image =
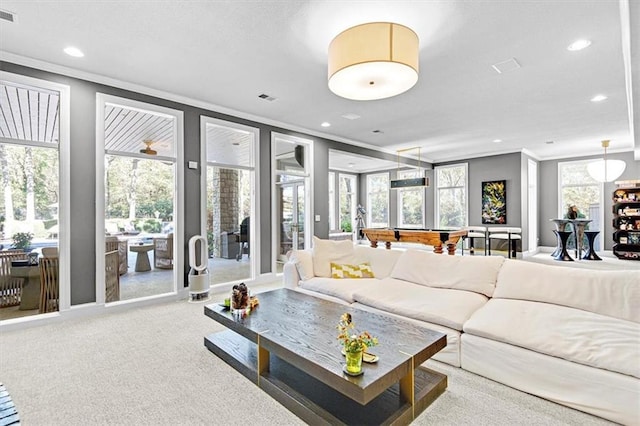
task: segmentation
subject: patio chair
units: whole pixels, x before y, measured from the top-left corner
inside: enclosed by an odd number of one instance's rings
[[[119,254],[118,249],[105,253],[105,293],[106,297],[105,300],[107,303],[120,300],[119,293],[120,289],[119,284]]]
[[[241,260],[246,248],[247,255],[250,256],[250,241],[249,236],[250,222],[250,218],[246,216],[243,220],[240,225],[240,231],[238,235],[238,241],[240,244],[240,251],[236,259],[239,261]]]
[[[154,267],[162,269],[173,269],[173,233],[169,233],[166,237],[159,237],[153,238],[154,250]]]
[[[40,260],[40,266],[41,288],[39,310],[40,313],[55,312],[59,310],[59,259],[56,257],[42,257]]]
[[[24,282],[24,278],[14,277],[11,274],[11,262],[17,260],[27,260],[27,256],[25,252],[21,250],[9,250],[0,252],[0,308],[15,306],[21,305],[22,291]]]
[[[58,257],[59,255],[58,248],[56,247],[43,247],[41,250],[43,258],[44,257]]]
[[[118,251],[119,259],[119,274],[122,275],[127,273],[128,269],[128,240],[121,240],[115,236],[105,236],[105,253],[113,251]]]

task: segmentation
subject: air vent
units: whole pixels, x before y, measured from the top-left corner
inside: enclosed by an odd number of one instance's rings
[[[360,118],[362,117],[358,115],[353,113],[350,113],[342,115],[343,118],[351,120],[355,120]]]
[[[12,12],[0,9],[0,19],[10,22],[15,23],[17,20],[17,15]]]
[[[276,100],[277,98],[271,96],[266,94],[262,94],[258,96],[260,98],[271,102]]]
[[[377,134],[381,134],[385,133],[381,130],[375,129],[377,130],[373,130],[372,132]]]
[[[517,62],[515,58],[511,58],[509,59],[492,65],[493,69],[498,73],[501,74],[519,69],[520,68],[521,68],[520,64]]]

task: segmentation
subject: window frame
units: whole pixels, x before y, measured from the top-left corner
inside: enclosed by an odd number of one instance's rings
[[[338,214],[337,219],[340,220],[341,211],[342,209],[341,202],[342,194],[341,187],[340,183],[342,178],[345,177],[352,180],[353,184],[353,188],[352,192],[346,193],[352,195],[351,211],[350,214],[352,228],[352,232],[355,232],[356,228],[355,218],[357,209],[358,199],[358,182],[357,175],[353,174],[345,173],[338,173],[337,186],[338,187],[337,196]],[[338,228],[342,230],[340,221]]]
[[[390,199],[389,195],[390,187],[390,179],[389,172],[383,172],[381,173],[368,174],[366,180],[366,195],[367,227],[389,227],[389,211]],[[386,223],[380,222],[374,224],[372,220],[371,197],[372,192],[370,190],[370,182],[373,178],[383,176],[387,179],[386,200],[386,205],[387,217]],[[380,191],[381,194],[384,191]]]
[[[448,190],[458,188],[462,188],[464,191],[465,207],[463,211],[465,216],[462,226],[468,226],[469,210],[468,172],[468,163],[458,163],[454,164],[450,164],[434,167],[434,207],[435,211],[434,218],[434,225],[436,229],[440,229],[440,190]],[[457,168],[460,167],[464,168],[464,186],[452,186],[440,187],[440,183],[438,178],[439,170],[451,168]]]
[[[0,80],[31,87],[58,92],[59,96],[59,109],[58,142],[56,149],[48,143],[43,143],[10,138],[0,138],[0,142],[16,145],[45,147],[58,150],[59,159],[58,174],[58,187],[60,193],[58,207],[58,246],[60,263],[59,268],[59,302],[58,311],[47,315],[57,315],[71,308],[70,239],[70,212],[71,208],[70,201],[70,86],[49,81],[4,71],[0,71]],[[33,316],[28,316],[8,321],[30,321],[35,318],[45,316],[41,314]]]
[[[566,204],[563,198],[563,191],[565,187],[598,187],[599,197],[598,201],[599,207],[598,224],[601,232],[605,228],[604,221],[604,196],[604,184],[601,182],[597,182],[594,180],[590,183],[564,184],[563,181],[563,168],[567,166],[582,164],[588,164],[594,160],[577,160],[573,161],[566,161],[558,162],[557,177],[558,202],[557,205],[558,218],[563,218],[566,212]]]
[[[403,228],[410,228],[421,229],[425,228],[425,187],[410,187],[408,188],[398,188],[397,191],[397,226]],[[420,224],[405,224],[403,221],[403,195],[410,191],[420,191],[421,204],[421,214],[422,220]],[[421,178],[425,176],[422,170],[409,169],[411,170],[399,170],[397,173],[397,179]]]

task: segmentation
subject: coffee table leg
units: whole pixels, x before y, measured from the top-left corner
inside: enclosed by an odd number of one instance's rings
[[[407,375],[400,379],[399,386],[400,395],[401,401],[407,402],[411,405],[412,409],[412,419],[415,418],[415,389],[414,370],[412,367],[410,371]]]
[[[270,353],[265,348],[260,345],[258,340],[257,366],[258,380],[259,381],[261,375],[269,371]]]

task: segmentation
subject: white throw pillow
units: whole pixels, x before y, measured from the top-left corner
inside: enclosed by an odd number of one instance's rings
[[[331,262],[338,263],[352,263],[354,250],[354,243],[350,240],[344,240],[340,241],[324,240],[313,236],[313,269],[315,276],[328,278],[331,277]]]

